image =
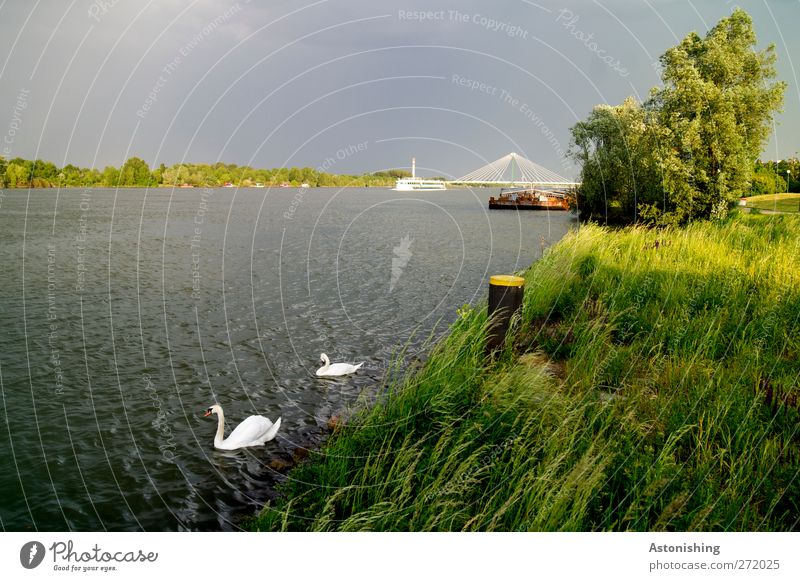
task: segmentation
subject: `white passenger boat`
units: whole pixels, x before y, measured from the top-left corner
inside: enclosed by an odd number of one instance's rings
[[[416,191],[439,190],[446,190],[446,185],[444,181],[418,178],[415,174],[415,158],[412,158],[412,176],[409,178],[401,178],[396,180],[394,191]]]

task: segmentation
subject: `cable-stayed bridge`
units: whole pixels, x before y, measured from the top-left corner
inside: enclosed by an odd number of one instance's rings
[[[536,186],[545,188],[566,189],[576,187],[580,183],[573,182],[513,152],[457,179],[448,181],[447,184],[460,185],[485,185]]]

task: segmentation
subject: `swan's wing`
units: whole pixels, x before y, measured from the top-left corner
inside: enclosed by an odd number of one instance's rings
[[[347,364],[340,363],[336,363],[330,365],[327,371],[326,375],[342,375],[348,373],[348,368]]]
[[[250,416],[239,424],[224,441],[226,445],[235,445],[238,447],[248,446],[253,444],[259,442],[263,435],[270,430],[273,425],[271,421],[262,416]]]
[[[331,365],[329,369],[329,374],[334,375],[343,375],[352,373],[356,371],[361,366],[354,366],[350,364],[344,363],[337,363]]]
[[[280,427],[281,423],[281,418],[279,417],[273,425],[263,434],[262,438],[260,438],[259,443],[262,444],[266,442],[270,441],[275,438]]]

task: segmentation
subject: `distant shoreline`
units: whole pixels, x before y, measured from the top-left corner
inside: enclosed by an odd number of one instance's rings
[[[213,164],[199,163],[178,163],[168,166],[162,163],[152,168],[141,158],[131,157],[119,167],[107,166],[103,169],[78,167],[71,164],[60,167],[49,161],[18,158],[8,159],[0,155],[0,187],[12,189],[67,187],[81,188],[102,187],[111,188],[122,187],[300,187],[305,184],[309,187],[380,187],[393,185],[397,179],[410,177],[411,173],[404,169],[389,169],[359,174],[329,173],[336,160],[316,168],[308,167],[296,167],[256,168],[218,162]]]
[[[347,188],[364,189],[372,189],[391,188],[392,184],[387,185],[355,186],[310,186],[306,188],[299,186],[266,186],[262,187],[254,186],[184,186],[162,185],[140,186],[131,185],[119,186],[106,186],[102,185],[86,186],[39,186],[8,188],[0,188],[0,191],[25,190],[84,190],[88,189],[97,190],[103,189],[107,190],[122,189],[196,189],[200,190],[207,189],[275,189],[283,190],[300,189],[341,189]],[[464,189],[454,187],[451,189]]]
[[[252,186],[178,186],[166,185],[134,186],[130,185],[120,186],[106,186],[102,185],[88,186],[39,186],[8,188],[0,188],[0,191],[25,190],[85,190],[89,189],[96,190],[135,189],[195,189],[199,190],[208,189],[274,189],[281,190],[304,189],[388,189],[392,190],[393,183],[388,185],[324,186],[310,186],[306,188],[299,186],[266,186],[262,187]],[[495,189],[499,186],[463,186],[448,185],[447,190],[430,190],[436,192],[452,190],[473,189]],[[419,191],[411,191],[411,193],[419,193]]]

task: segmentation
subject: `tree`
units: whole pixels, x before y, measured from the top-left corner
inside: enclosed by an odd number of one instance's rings
[[[166,169],[163,174],[163,184],[174,186],[179,186],[185,183],[190,183],[190,169],[187,165],[181,164],[176,164]],[[195,186],[200,184],[191,184]]]
[[[786,179],[787,182],[785,188],[781,192],[798,192],[800,189],[800,183],[797,178],[800,178],[800,161],[796,158],[791,158],[787,159],[781,160],[776,164],[771,162],[765,165],[771,169],[771,171],[777,169],[778,175]]]
[[[13,163],[9,163],[6,169],[5,181],[8,188],[28,187],[30,174],[23,166]]]
[[[103,171],[102,176],[101,182],[103,186],[108,187],[117,187],[119,180],[119,170],[112,166],[106,166]]]
[[[167,169],[164,163],[161,163],[158,168],[154,169],[152,172],[152,180],[154,185],[159,185],[163,183],[164,179],[164,174]]]
[[[5,186],[5,175],[7,167],[7,163],[4,157],[0,155],[0,189],[3,189]]]
[[[153,180],[148,164],[138,157],[132,157],[126,161],[120,169],[118,186],[132,186],[145,187],[150,186]]]
[[[658,141],[654,124],[647,121],[648,112],[630,96],[619,106],[597,105],[587,120],[576,124],[572,129],[573,141],[573,155],[583,166],[582,184],[579,195],[578,206],[585,219],[604,220],[629,217],[636,221],[639,206],[658,204],[663,198],[657,155]]]
[[[6,170],[6,177],[5,181],[8,188],[25,187],[29,187],[31,182],[31,178],[33,162],[19,158],[14,158],[8,162]]]
[[[63,180],[62,185],[66,187],[77,187],[91,185],[85,182],[84,171],[70,163],[62,168],[61,173],[63,176]]]
[[[751,183],[750,195],[760,195],[780,193],[786,192],[786,183],[779,173],[776,173],[776,168],[774,163],[766,164],[757,163],[752,174]]]
[[[616,111],[616,129],[594,117],[573,127],[572,155],[583,164],[578,205],[596,198],[600,187],[610,203],[621,206],[627,220],[663,223],[682,223],[695,218],[724,215],[737,198],[749,192],[754,164],[769,134],[772,118],[781,106],[786,84],[781,82],[770,82],[775,76],[775,51],[772,45],[760,52],[755,51],[756,39],[748,13],[738,8],[728,17],[723,19],[702,38],[693,32],[661,56],[663,87],[653,89],[638,119],[644,126],[629,123],[622,111]],[[640,160],[646,167],[628,171],[628,179],[608,181],[613,170],[626,164],[634,168]],[[642,150],[635,145],[640,143],[647,143],[647,153],[641,159]],[[632,208],[629,202],[631,187],[637,195]]]
[[[758,157],[770,133],[772,117],[782,106],[785,83],[769,83],[775,76],[776,57],[773,44],[761,52],[755,52],[756,39],[750,17],[742,9],[736,9],[730,17],[722,19],[702,40],[696,33],[690,34],[677,46],[667,51],[662,57],[664,88],[653,92],[651,102],[663,125],[671,129],[670,147],[663,148],[662,153],[667,169],[679,164],[683,167],[667,176],[671,191],[681,191],[684,195],[673,200],[681,219],[709,215],[713,209],[725,206],[747,192],[754,162]]]
[[[102,174],[95,168],[81,170],[84,176],[83,178],[82,185],[89,186],[101,186],[103,181]]]
[[[32,181],[36,182],[42,186],[47,187],[58,181],[59,170],[53,163],[41,160],[35,160],[31,168]]]

